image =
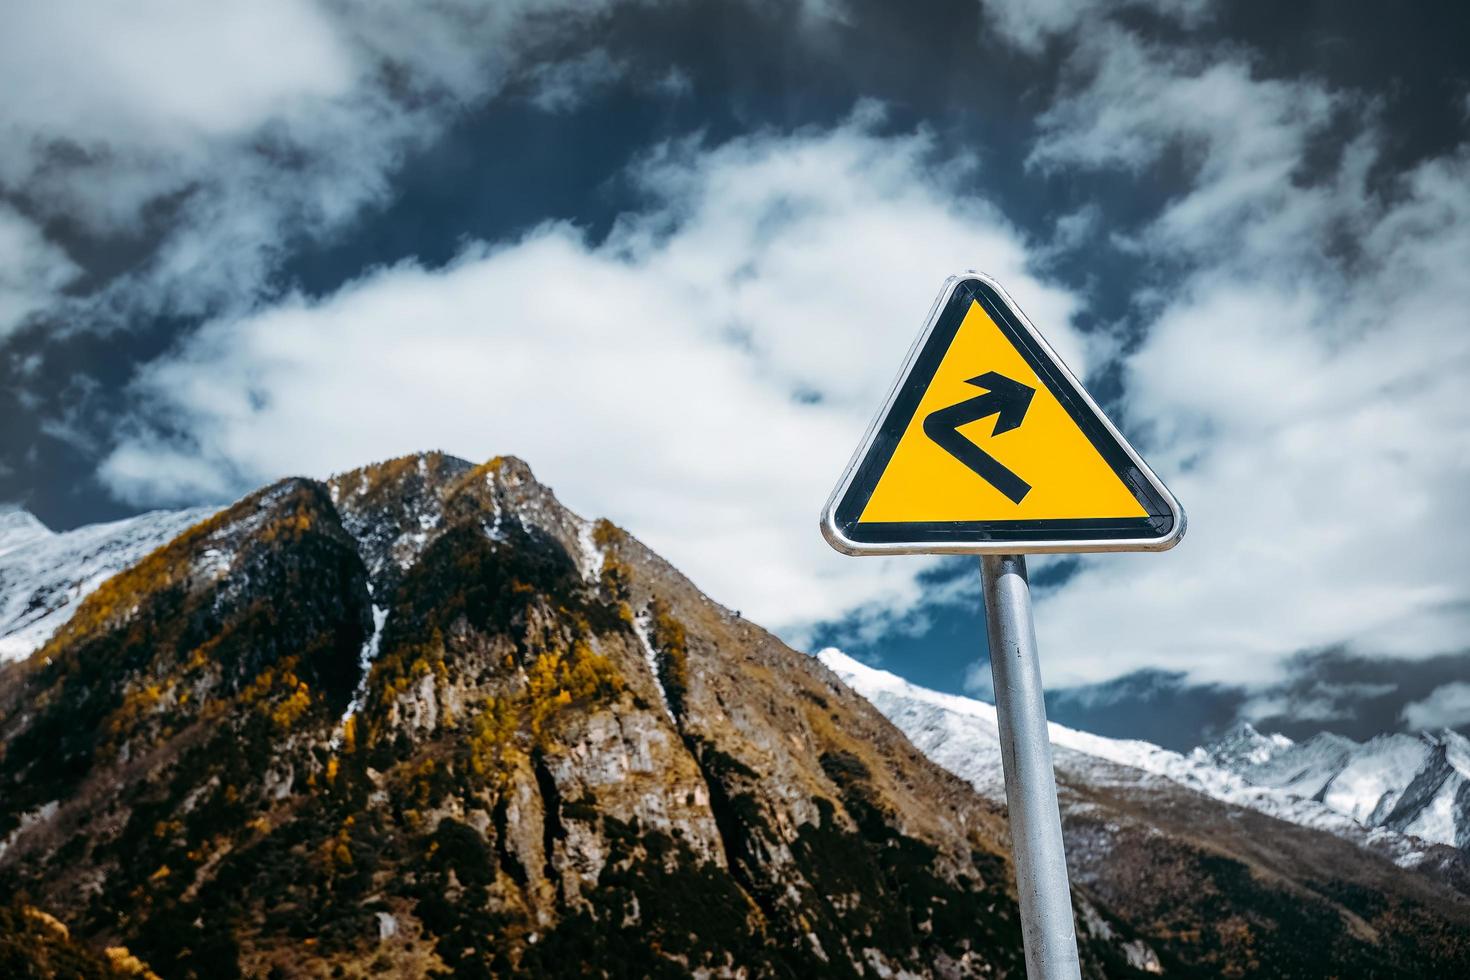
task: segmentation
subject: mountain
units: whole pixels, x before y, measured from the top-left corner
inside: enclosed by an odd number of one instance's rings
[[[1382,854],[1405,868],[1449,860],[1453,866],[1459,863],[1435,841],[1366,824],[1354,815],[1302,793],[1299,781],[1284,786],[1252,781],[1239,773],[1237,767],[1264,766],[1274,754],[1293,744],[1283,735],[1261,735],[1248,725],[1238,726],[1218,742],[1213,754],[1199,749],[1186,756],[1143,741],[1106,738],[1051,723],[1049,727],[1059,779],[1082,786],[1117,779],[1117,767],[1125,767],[1124,779],[1142,785],[1163,780],[1233,806],[1244,807],[1301,826],[1323,831]],[[924,689],[885,671],[877,670],[831,648],[820,653],[818,658],[873,703],[930,757],[992,798],[1005,798],[994,706],[986,702]],[[1321,745],[1352,744],[1335,736],[1322,736]],[[1411,765],[1402,779],[1407,783],[1415,770]]]
[[[1141,933],[1157,950],[1159,933],[1174,930],[1218,929],[1252,950],[1253,959],[1245,974],[1320,976],[1416,975],[1403,965],[1361,950],[1374,964],[1333,962],[1344,951],[1332,943],[1371,945],[1404,928],[1402,914],[1423,915],[1435,904],[1458,920],[1470,891],[1470,862],[1460,850],[1383,828],[1369,828],[1325,805],[1276,788],[1256,785],[1200,753],[1185,756],[1145,742],[1107,738],[1049,725],[1073,882],[1123,920],[1150,922]],[[970,783],[982,797],[1003,803],[1004,786],[994,705],[982,701],[927,690],[829,648],[818,658],[891,720],[928,758]],[[1221,746],[1222,758],[1261,761],[1290,741],[1256,733],[1254,740],[1234,739]],[[1191,959],[1191,970],[1208,963],[1210,973],[1238,974],[1240,961]],[[1379,923],[1384,901],[1404,904]],[[1327,929],[1333,940],[1315,931],[1334,920],[1347,930]],[[1311,946],[1317,953],[1297,958],[1290,946]],[[1467,942],[1457,937],[1451,944],[1464,956]],[[1426,923],[1421,928],[1440,936],[1442,925]]]
[[[94,588],[30,658],[0,666],[0,897],[0,963],[17,975],[64,975],[56,962],[86,964],[75,975],[244,976],[1021,976],[1024,970],[1003,804],[932,761],[836,673],[712,601],[624,530],[574,516],[515,458],[479,464],[426,453],[363,468],[325,482],[286,479],[199,520]],[[1086,975],[1461,975],[1470,969],[1470,908],[1446,857],[1405,866],[1337,837],[1216,801],[1163,779],[1139,788],[1140,770],[1097,759],[1085,784],[1066,784],[1081,949]]]
[[[201,521],[97,588],[37,654],[0,672],[0,890],[61,921],[89,948],[125,948],[162,976],[454,975],[1017,975],[1023,961],[1000,814],[917,753],[874,710],[814,662],[705,598],[685,579],[616,526],[579,520],[513,458],[477,466],[433,453],[366,468],[328,482],[285,480]],[[1093,974],[1123,958],[1114,943],[1087,945]]]
[[[1294,797],[1313,800],[1368,827],[1382,827],[1426,840],[1470,849],[1470,740],[1448,728],[1437,733],[1381,735],[1362,743],[1326,732],[1298,744],[1278,733],[1266,737],[1244,722],[1217,742],[1193,752],[1194,759],[1219,766],[1255,786],[1271,788]]]
[[[13,509],[0,512],[0,662],[24,658],[40,647],[72,614],[79,602],[111,576],[135,564],[142,557],[213,512],[209,509],[149,513],[117,522],[94,525],[63,533],[54,533],[25,510]]]

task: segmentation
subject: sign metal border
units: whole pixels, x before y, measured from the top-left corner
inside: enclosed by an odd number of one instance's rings
[[[886,399],[822,511],[821,532],[833,548],[848,555],[916,554],[999,554],[1164,551],[1176,545],[1185,532],[1187,519],[1177,500],[1100,409],[1066,365],[1001,286],[987,274],[969,272],[947,278]],[[848,535],[859,528],[855,518],[839,519],[847,496],[880,436],[891,411],[900,399],[916,397],[905,386],[921,357],[943,357],[930,351],[929,342],[939,326],[963,315],[954,299],[963,286],[971,300],[980,303],[1052,390],[1100,452],[1108,453],[1095,436],[1112,441],[1123,455],[1116,460],[1129,472],[1118,475],[1157,505],[1150,517],[1102,522],[1106,527],[1079,520],[1075,537],[1053,532],[1052,526],[1063,522],[950,522],[946,524],[893,524],[891,540],[863,540]],[[863,505],[882,471],[864,474]],[[1003,531],[983,531],[970,525],[1012,525]],[[885,466],[896,444],[889,433],[883,462]],[[1053,536],[1027,538],[1027,534],[1044,534]],[[1129,530],[1146,532],[1130,536]],[[870,530],[884,525],[866,525]]]

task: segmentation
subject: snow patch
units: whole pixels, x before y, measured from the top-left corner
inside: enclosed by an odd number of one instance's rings
[[[333,749],[339,748],[346,722],[360,710],[366,697],[371,669],[379,654],[383,630],[388,614],[388,609],[373,604],[371,611],[373,623],[373,631],[361,649],[359,656],[360,676],[352,697],[340,720],[337,730],[329,743]]]
[[[1439,792],[1429,799],[1428,804],[1421,808],[1412,820],[1404,826],[1404,832],[1428,840],[1454,844],[1456,829],[1456,817],[1453,794]]]
[[[233,553],[223,548],[212,547],[203,551],[194,563],[193,569],[196,576],[211,581],[220,579],[227,573],[232,564],[235,557]]]
[[[503,530],[503,515],[499,500],[498,494],[494,493],[495,486],[494,473],[486,474],[486,485],[493,491],[488,496],[488,501],[492,508],[493,512],[492,520],[488,525],[484,525],[484,530],[488,538],[495,541],[505,541],[505,534]]]
[[[604,550],[596,544],[593,522],[577,518],[575,520],[579,571],[584,582],[597,582],[605,561]]]
[[[1422,740],[1406,735],[1387,735],[1373,739],[1363,747],[1363,751],[1350,755],[1346,765],[1325,784],[1321,799],[1326,805],[1365,824],[1377,824],[1387,818],[1416,773],[1427,761],[1430,749]]]
[[[645,659],[665,713],[670,721],[674,721],[673,715],[657,664],[657,652],[652,642],[650,626],[651,614],[646,609],[634,618],[634,631],[643,650]]]
[[[1300,743],[1283,740],[1265,754],[1245,754],[1238,749],[1246,740],[1265,741],[1250,725],[1242,725],[1210,747],[1194,750],[1193,759],[1213,763],[1242,777],[1247,783],[1298,799],[1313,799],[1367,827],[1399,831],[1436,843],[1464,848],[1470,841],[1470,791],[1462,798],[1459,791],[1470,776],[1470,743],[1453,731],[1382,734],[1362,743],[1327,732]]]

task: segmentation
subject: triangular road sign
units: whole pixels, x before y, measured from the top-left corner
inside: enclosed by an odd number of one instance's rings
[[[894,388],[826,506],[822,531],[834,548],[849,554],[928,553],[1014,553],[1164,550],[1179,542],[1186,520],[1176,500],[1110,422],[1000,286],[988,277],[970,272],[947,281],[926,327],[916,342]]]

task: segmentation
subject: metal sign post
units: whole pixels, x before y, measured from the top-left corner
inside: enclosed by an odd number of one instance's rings
[[[849,555],[982,554],[982,581],[1029,980],[1077,980],[1080,970],[1024,554],[1168,550],[1180,541],[1187,523],[1179,503],[1097,405],[1052,348],[994,279],[972,271],[947,280],[888,397],[830,497],[821,517],[821,532],[835,549]]]
[[[982,584],[1001,749],[1028,977],[1032,980],[1078,980],[1080,970],[1051,750],[1047,727],[1025,559],[1022,555],[986,555],[981,558]]]

